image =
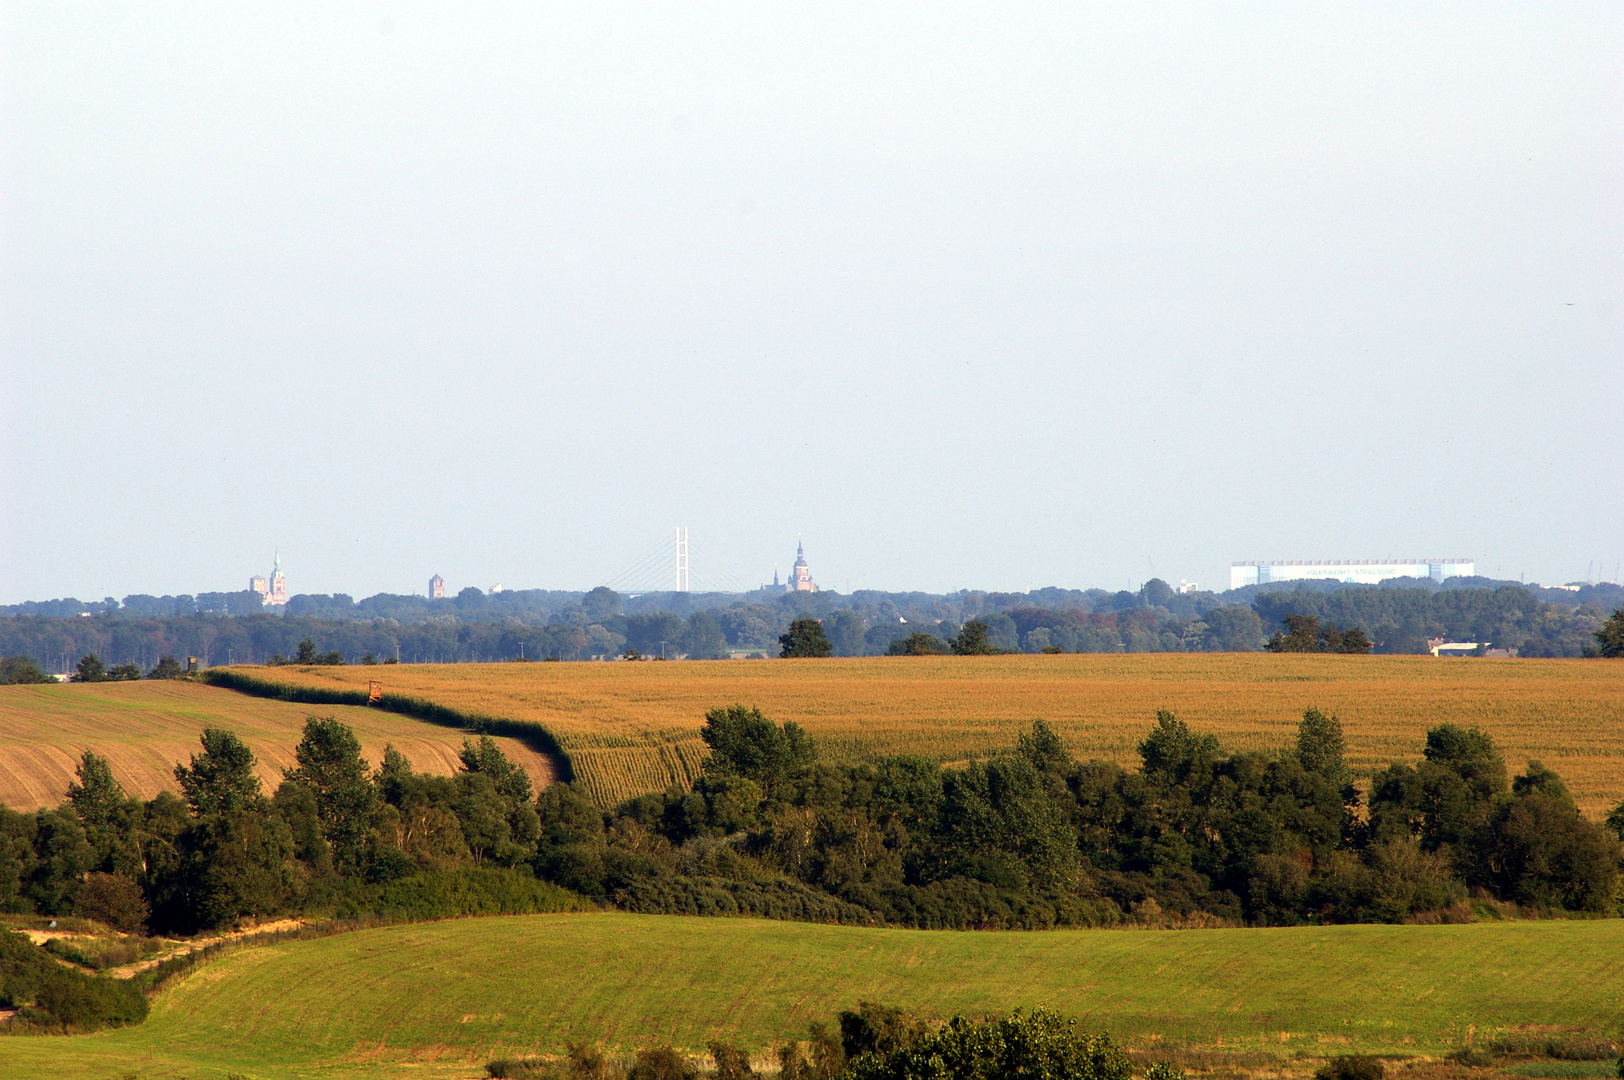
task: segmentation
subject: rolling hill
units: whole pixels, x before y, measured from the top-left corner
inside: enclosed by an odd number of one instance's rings
[[[601,1040],[626,1050],[661,1039],[693,1051],[719,1035],[757,1052],[862,999],[897,1003],[934,1019],[1046,1003],[1137,1048],[1187,1047],[1280,1060],[1356,1051],[1400,1055],[1434,1055],[1520,1027],[1614,1034],[1624,991],[1624,920],[1228,930],[981,933],[882,930],[724,919],[586,914],[473,919],[389,927],[227,953],[160,994],[145,1026],[87,1036],[7,1039],[0,1046],[10,1078],[196,1077],[236,1073],[255,1078],[399,1076],[474,1077],[490,1056],[561,1050],[569,1040]]]
[[[245,740],[259,759],[258,772],[269,791],[281,780],[281,768],[295,765],[293,753],[308,715],[335,715],[354,728],[369,762],[380,761],[385,743],[393,743],[421,771],[449,776],[466,732],[380,710],[350,706],[306,706],[265,699],[186,681],[0,686],[0,803],[21,811],[56,805],[63,799],[82,751],[89,748],[109,759],[114,775],[130,794],[148,799],[162,789],[177,790],[172,767],[198,750],[198,734],[208,726],[229,728]],[[555,772],[552,759],[517,740],[501,739],[505,753],[524,767],[538,787],[551,781]]]

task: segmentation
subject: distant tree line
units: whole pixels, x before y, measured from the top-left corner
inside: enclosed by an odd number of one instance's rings
[[[1608,619],[1607,609],[1592,600],[1571,608],[1537,600],[1530,591],[1514,584],[1491,589],[1429,589],[1362,588],[1328,591],[1301,589],[1260,593],[1252,604],[1265,626],[1283,628],[1288,615],[1310,616],[1327,625],[1358,629],[1375,642],[1379,653],[1426,653],[1428,639],[1489,642],[1500,648],[1515,649],[1522,656],[1581,656],[1598,652],[1597,633]],[[1624,598],[1614,596],[1612,606],[1616,607]]]
[[[618,657],[715,659],[731,655],[780,656],[792,624],[817,621],[833,656],[951,653],[967,625],[980,637],[972,651],[1044,653],[1253,651],[1271,646],[1289,651],[1425,652],[1429,638],[1486,642],[1530,656],[1582,656],[1605,651],[1598,636],[1609,616],[1593,599],[1571,607],[1548,603],[1515,584],[1496,588],[1301,587],[1248,593],[1250,605],[1223,603],[1212,594],[1179,594],[1155,579],[1136,593],[1036,591],[1029,594],[888,594],[782,593],[772,597],[697,597],[679,593],[627,599],[605,588],[570,594],[547,593],[547,615],[514,601],[517,593],[473,596],[469,589],[454,600],[400,599],[442,607],[442,613],[410,622],[387,617],[359,618],[315,605],[287,605],[325,614],[177,615],[137,618],[124,609],[65,618],[33,613],[0,618],[0,656],[26,657],[45,672],[68,672],[86,655],[149,672],[164,657],[198,657],[204,666],[294,659],[307,638],[318,656],[344,661],[452,662],[613,659]],[[1285,625],[1288,617],[1312,618],[1321,627],[1311,650]]]

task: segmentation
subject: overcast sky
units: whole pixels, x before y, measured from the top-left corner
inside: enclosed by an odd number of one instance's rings
[[[618,580],[683,524],[691,529],[694,587],[755,586],[792,561],[797,535],[826,589],[1133,587],[1153,575],[1225,588],[1231,560],[1466,555],[1486,574],[1551,582],[1615,575],[1624,537],[1624,5],[677,5],[69,5],[3,6],[0,601],[240,589],[280,551],[292,592],[420,592],[435,571],[451,586],[582,588]]]

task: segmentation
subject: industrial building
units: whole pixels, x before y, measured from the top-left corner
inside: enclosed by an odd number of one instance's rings
[[[1439,582],[1452,577],[1475,575],[1475,563],[1467,559],[1387,560],[1298,560],[1267,562],[1254,561],[1232,563],[1230,589],[1252,585],[1297,580],[1329,580],[1347,583],[1375,584],[1388,579],[1409,577]]]

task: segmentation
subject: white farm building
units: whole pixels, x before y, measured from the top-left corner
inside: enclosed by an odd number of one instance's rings
[[[1260,562],[1237,562],[1232,564],[1230,584],[1231,589],[1263,583],[1299,580],[1333,580],[1346,583],[1375,584],[1390,578],[1427,578],[1439,582],[1451,577],[1475,575],[1475,562],[1465,559],[1421,560],[1332,560]]]

